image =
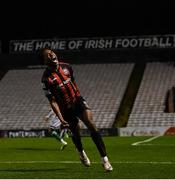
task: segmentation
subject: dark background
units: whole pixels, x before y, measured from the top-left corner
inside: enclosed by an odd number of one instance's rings
[[[169,2],[143,1],[137,1],[133,0],[127,1],[109,1],[111,0],[105,1],[102,0],[98,1],[84,0],[80,1],[64,0],[51,0],[47,1],[43,0],[21,0],[13,1],[7,0],[0,3],[0,39],[2,42],[2,52],[0,57],[1,63],[1,68],[6,69],[11,67],[33,65],[41,63],[37,60],[36,54],[13,54],[9,54],[9,40],[51,38],[58,37],[56,38],[90,37],[113,36],[144,35],[152,35],[175,34],[175,28],[174,23],[175,11],[174,4]],[[88,51],[64,53],[65,52],[60,53],[61,58],[70,63],[85,63],[91,61],[91,63],[100,61],[101,62],[126,62],[130,61],[134,62],[161,61],[169,61],[174,60],[175,54],[174,49],[168,49],[164,50],[156,50],[148,51],[150,50],[106,51]]]
[[[57,37],[82,37],[105,36],[137,35],[158,34],[174,34],[175,32],[174,21],[175,13],[173,4],[157,2],[153,3],[132,1],[122,1],[122,4],[117,1],[80,1],[82,2],[74,1],[51,1],[53,0],[47,1],[12,1],[6,0],[1,6],[1,19],[0,38],[3,42],[12,39],[48,38]]]

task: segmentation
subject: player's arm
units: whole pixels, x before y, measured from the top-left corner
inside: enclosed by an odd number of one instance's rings
[[[68,127],[69,126],[67,121],[65,121],[61,113],[58,103],[56,101],[54,95],[50,100],[50,104],[57,117],[58,117],[63,126],[64,127]]]
[[[45,96],[46,96],[50,103],[51,107],[56,115],[60,120],[61,124],[62,122],[63,127],[68,127],[68,124],[64,119],[62,115],[58,104],[55,99],[54,95],[52,94],[48,84],[47,81],[43,81],[42,83],[44,92],[45,92]]]
[[[47,123],[49,120],[49,119],[53,113],[53,110],[51,108],[49,112],[45,117],[44,119]]]

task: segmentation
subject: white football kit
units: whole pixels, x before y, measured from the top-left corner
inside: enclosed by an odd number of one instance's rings
[[[45,117],[49,118],[49,124],[50,128],[55,129],[60,129],[61,123],[59,119],[56,115],[52,109],[51,108],[47,116]]]

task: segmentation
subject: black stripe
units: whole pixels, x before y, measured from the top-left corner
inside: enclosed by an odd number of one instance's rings
[[[60,72],[58,71],[57,70],[57,74],[60,78],[62,82],[62,83],[64,86],[66,90],[68,95],[69,95],[71,101],[73,102],[73,99],[70,97],[72,97],[71,92],[67,84],[64,84],[65,79],[64,78]]]

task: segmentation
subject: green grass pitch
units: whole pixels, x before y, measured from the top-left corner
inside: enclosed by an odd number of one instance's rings
[[[92,162],[91,167],[85,167],[80,163],[79,158],[71,139],[68,139],[68,146],[63,151],[59,151],[60,145],[54,138],[0,138],[0,179],[14,179],[12,178],[20,179],[64,179],[68,178],[75,179],[100,179],[98,178],[107,179],[149,179],[175,179],[175,137],[171,136],[163,136],[146,143],[143,143],[137,146],[130,145],[135,142],[142,141],[151,137],[103,137],[106,145],[109,158],[113,166],[114,170],[109,173],[104,172],[104,170],[101,164],[101,160],[93,141],[88,137],[83,137],[82,140],[85,150]]]

